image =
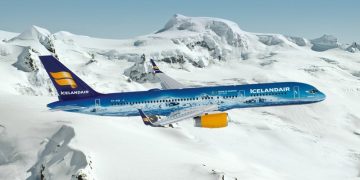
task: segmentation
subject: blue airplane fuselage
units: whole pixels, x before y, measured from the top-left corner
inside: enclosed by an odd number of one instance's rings
[[[308,84],[296,82],[282,82],[280,83],[272,83],[256,84],[238,85],[224,86],[202,87],[163,90],[155,89],[144,91],[105,94],[100,94],[95,97],[78,99],[74,100],[58,101],[48,104],[49,108],[59,108],[64,107],[65,112],[66,111],[100,115],[117,116],[135,116],[139,115],[138,108],[149,114],[166,116],[175,111],[187,108],[216,104],[220,111],[224,111],[235,108],[259,107],[266,106],[288,105],[313,103],[321,101],[325,99],[325,95],[314,87]],[[67,107],[77,107],[73,109]]]

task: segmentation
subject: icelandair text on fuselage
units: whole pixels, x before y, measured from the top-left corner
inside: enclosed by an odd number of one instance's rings
[[[60,91],[60,94],[63,95],[78,95],[83,94],[87,94],[90,92],[87,90],[83,90],[85,91]]]
[[[290,87],[284,87],[280,88],[273,88],[257,89],[250,89],[250,93],[270,93],[281,92],[285,92],[290,91]]]

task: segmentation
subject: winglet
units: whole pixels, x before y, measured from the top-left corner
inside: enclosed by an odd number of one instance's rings
[[[140,115],[145,125],[147,125],[154,126],[151,121],[149,117],[140,109],[138,109]]]
[[[160,70],[156,64],[155,63],[153,59],[150,59],[150,61],[152,65],[153,70],[155,74],[158,73],[162,73],[162,71],[160,71]]]

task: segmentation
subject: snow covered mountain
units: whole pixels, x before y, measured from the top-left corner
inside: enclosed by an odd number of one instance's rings
[[[217,18],[199,17],[188,17],[181,15],[175,15],[156,33],[123,40],[101,39],[78,35],[63,31],[54,33],[40,27],[34,26],[20,34],[0,31],[0,95],[1,99],[0,138],[0,179],[81,179],[166,179],[342,179],[360,179],[360,56],[358,44],[344,45],[338,42],[335,36],[325,35],[312,41],[305,38],[274,34],[246,32],[233,22]],[[314,85],[327,95],[327,99],[322,103],[300,106],[276,107],[231,110],[230,112],[231,121],[228,128],[214,130],[195,128],[190,121],[180,123],[178,128],[172,129],[151,128],[143,126],[139,117],[99,117],[63,112],[48,112],[46,104],[56,100],[56,92],[40,62],[37,55],[53,54],[97,91],[107,93],[111,92],[143,90],[160,87],[158,81],[150,72],[148,60],[152,58],[156,60],[162,70],[187,86],[198,86],[224,84],[240,84],[285,81],[299,81]]]

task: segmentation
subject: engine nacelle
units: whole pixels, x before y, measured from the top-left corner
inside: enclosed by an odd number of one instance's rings
[[[227,127],[228,123],[228,113],[224,112],[218,112],[214,113],[207,113],[195,118],[194,117],[195,123],[195,127],[210,128],[218,128]]]

